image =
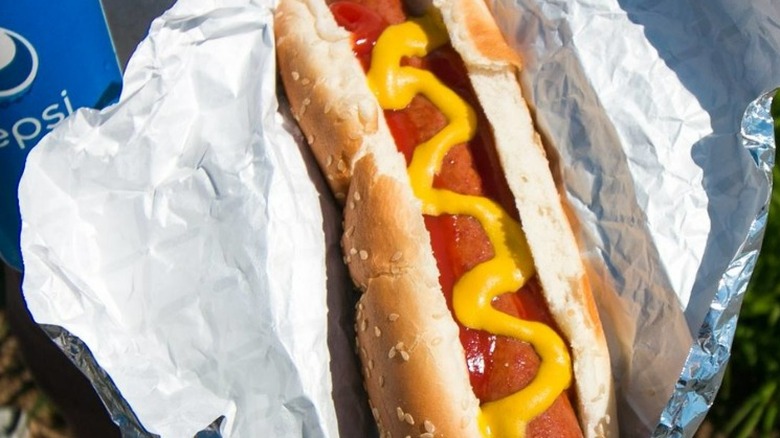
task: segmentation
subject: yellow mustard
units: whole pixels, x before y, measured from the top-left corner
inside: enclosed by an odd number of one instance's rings
[[[416,94],[424,94],[446,117],[449,124],[432,138],[415,149],[408,171],[414,193],[422,201],[424,214],[435,216],[445,214],[474,216],[481,224],[493,246],[495,257],[476,266],[458,279],[453,289],[453,305],[455,316],[464,326],[525,341],[532,345],[541,360],[538,374],[527,387],[507,397],[481,405],[478,422],[485,437],[524,437],[528,422],[545,411],[571,383],[571,363],[566,345],[554,330],[540,323],[521,320],[493,308],[491,301],[501,294],[518,290],[534,273],[533,260],[520,224],[496,203],[484,197],[459,194],[448,190],[433,188],[434,175],[439,171],[445,155],[451,147],[469,140],[476,134],[476,114],[466,102],[429,72],[401,64],[402,57],[421,57],[448,42],[448,36],[440,20],[428,15],[386,28],[373,49],[371,66],[367,74],[369,85],[384,110],[399,110],[405,108]]]

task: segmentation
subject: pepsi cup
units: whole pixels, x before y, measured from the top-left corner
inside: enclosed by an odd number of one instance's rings
[[[20,270],[22,266],[19,243],[21,225],[17,195],[18,185],[28,153],[40,140],[79,107],[101,108],[115,101],[121,90],[121,71],[99,0],[25,0],[0,2],[0,256],[10,265]]]

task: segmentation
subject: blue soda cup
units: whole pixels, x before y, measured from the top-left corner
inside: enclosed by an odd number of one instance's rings
[[[18,185],[27,155],[40,139],[79,107],[101,108],[116,101],[121,90],[121,71],[101,5],[99,0],[25,0],[0,2],[0,257],[11,266],[23,270],[19,244],[21,224],[17,195]]]

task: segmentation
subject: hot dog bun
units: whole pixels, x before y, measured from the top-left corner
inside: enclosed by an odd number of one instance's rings
[[[472,392],[456,325],[438,285],[439,274],[421,212],[421,204],[410,188],[404,158],[397,150],[382,111],[367,84],[362,67],[353,54],[351,34],[338,25],[323,0],[282,0],[277,8],[275,26],[280,74],[294,115],[337,199],[345,205],[343,248],[352,277],[363,293],[358,304],[357,319],[358,347],[373,413],[383,436],[481,436],[475,417],[480,403]],[[571,351],[578,419],[586,437],[616,436],[611,368],[606,343],[579,251],[546,160],[545,154],[517,80],[522,60],[504,41],[485,5],[480,0],[435,0],[453,45],[464,60],[472,84],[492,128],[498,154],[517,207],[549,309]]]

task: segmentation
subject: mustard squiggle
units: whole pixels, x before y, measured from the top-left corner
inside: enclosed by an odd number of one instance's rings
[[[493,308],[491,302],[496,296],[517,290],[533,275],[535,270],[528,246],[519,223],[513,219],[496,203],[484,197],[465,195],[433,187],[433,180],[450,148],[457,144],[469,141],[475,134],[477,121],[475,111],[452,90],[448,88],[429,72],[400,64],[403,57],[422,57],[449,41],[441,21],[429,16],[388,27],[378,40],[373,52],[371,66],[367,74],[369,85],[384,110],[404,109],[418,93],[427,97],[447,118],[449,124],[432,138],[415,149],[408,171],[413,191],[422,202],[424,214],[436,216],[444,214],[471,215],[480,222],[492,244],[495,256],[464,274],[453,287],[453,305],[455,316],[464,326],[529,342],[542,361],[537,375],[528,386],[516,393],[497,401],[483,404],[480,408],[479,423],[485,437],[524,437],[528,422],[549,408],[555,400],[571,384],[571,362],[566,345],[554,330],[540,323],[521,320]]]

